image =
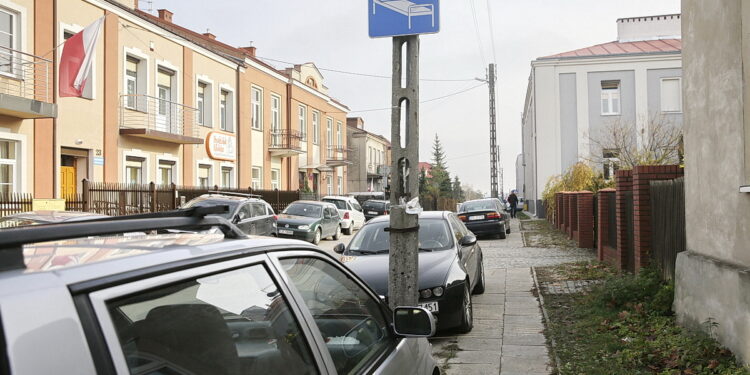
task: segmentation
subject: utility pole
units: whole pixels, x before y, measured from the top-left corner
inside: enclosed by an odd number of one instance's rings
[[[496,72],[495,73],[496,65],[492,62],[489,66],[489,77],[488,81],[489,85],[489,98],[490,120],[490,144],[491,158],[490,162],[491,188],[491,197],[495,198],[499,198],[498,189],[498,160],[499,148],[497,145],[496,122],[495,88]]]
[[[392,126],[392,172],[394,177],[391,184],[390,234],[390,242],[388,288],[389,304],[391,308],[402,306],[416,306],[418,302],[418,210],[408,209],[406,202],[418,197],[419,127],[419,35],[393,37],[392,106],[391,122]],[[401,110],[406,110],[404,125],[401,122]],[[405,140],[401,139],[401,126],[405,127]],[[405,87],[401,87],[404,72],[406,78]],[[401,51],[406,43],[406,57]]]

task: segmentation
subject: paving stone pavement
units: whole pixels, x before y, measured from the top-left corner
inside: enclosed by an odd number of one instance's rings
[[[521,374],[533,375],[550,373],[552,367],[543,332],[544,328],[538,300],[532,293],[533,283],[530,267],[551,265],[593,259],[590,251],[531,248],[524,248],[517,219],[512,220],[512,233],[504,240],[480,240],[484,257],[486,277],[486,289],[484,294],[473,296],[474,312],[474,327],[469,334],[452,334],[431,339],[436,360],[444,364],[444,373],[465,375],[480,374],[510,375]]]
[[[544,294],[568,294],[587,293],[591,290],[593,286],[602,282],[602,280],[569,280],[565,281],[553,282],[540,283],[540,288],[542,289]]]

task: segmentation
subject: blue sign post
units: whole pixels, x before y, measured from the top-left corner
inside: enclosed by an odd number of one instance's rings
[[[432,33],[437,33],[439,30],[440,19],[439,14],[439,0],[368,0],[369,36],[373,38],[412,35]]]

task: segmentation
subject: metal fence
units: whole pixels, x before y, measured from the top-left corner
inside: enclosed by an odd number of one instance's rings
[[[5,47],[0,47],[0,89],[0,93],[31,99],[35,99],[43,102],[52,103],[53,84],[51,76],[52,72],[52,61],[44,58]]]
[[[33,194],[15,193],[0,193],[0,217],[8,215],[32,210]]]
[[[283,211],[290,203],[300,199],[300,191],[262,190],[248,188],[221,188],[215,185],[213,188],[203,187],[195,187],[177,186],[175,195],[180,202],[187,201],[206,193],[210,191],[222,191],[238,193],[259,195],[262,199],[270,204],[276,213]]]
[[[178,103],[148,95],[121,95],[120,112],[120,128],[131,129],[144,129],[164,132],[176,135],[191,137],[198,137],[200,133],[196,124],[197,109]]]
[[[663,280],[674,280],[676,255],[686,249],[685,207],[684,178],[678,178],[674,180],[650,181],[650,189],[652,233],[652,260],[661,273]]]

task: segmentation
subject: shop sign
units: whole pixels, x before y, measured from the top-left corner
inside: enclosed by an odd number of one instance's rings
[[[209,157],[215,160],[232,161],[236,161],[236,136],[219,132],[211,132],[207,134],[205,145],[206,143],[206,149]]]

